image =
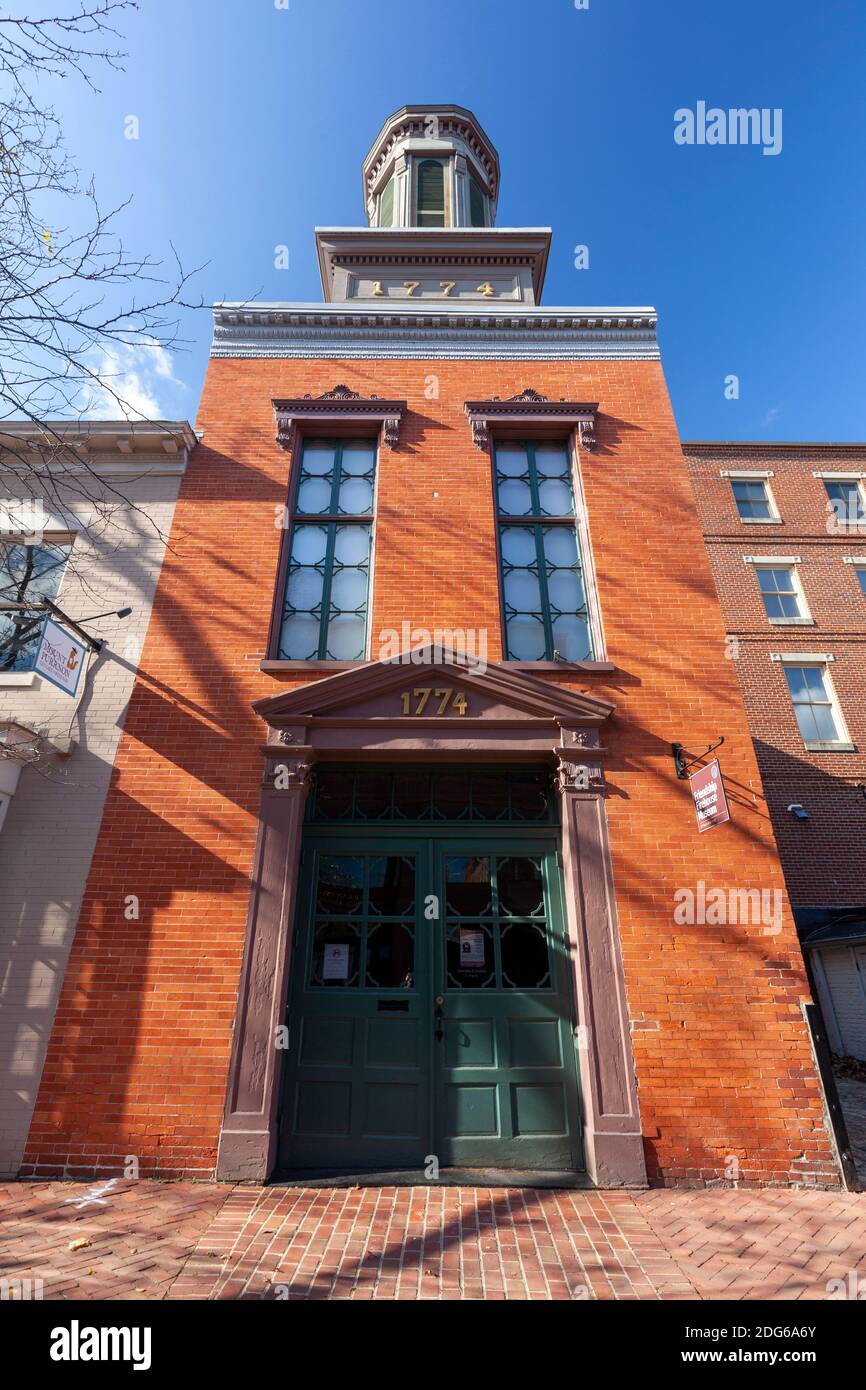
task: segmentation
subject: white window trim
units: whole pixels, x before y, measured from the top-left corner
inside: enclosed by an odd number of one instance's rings
[[[858,481],[866,478],[866,472],[862,471],[848,471],[844,472],[828,471],[813,471],[812,476],[818,479],[832,481]]]
[[[800,733],[795,706],[785,683],[796,728],[806,750],[816,752],[857,752],[857,747],[852,741],[841,707],[838,696],[829,668],[834,659],[833,654],[783,653],[771,654],[771,661],[780,661],[786,664],[821,669],[830,704],[841,736],[838,740],[829,741],[805,740]]]
[[[835,661],[834,655],[830,653],[800,652],[782,652],[778,653],[771,653],[770,659],[774,662],[779,662],[787,664],[806,665],[827,664]]]
[[[843,563],[858,566],[866,566],[866,555],[862,556],[843,556]]]
[[[0,673],[0,688],[28,688],[34,686],[37,680],[37,673],[34,671],[25,671],[23,672],[10,672]]]
[[[580,462],[579,431],[573,429],[568,442],[568,451],[571,468],[572,484],[575,501],[575,520],[587,606],[590,632],[593,643],[593,661],[602,662],[607,660],[604,629],[592,545],[589,530],[589,519],[584,490]],[[496,505],[496,478],[494,461],[494,505]]]
[[[733,481],[763,481],[771,515],[767,518],[745,518],[740,515],[737,500],[733,493],[733,487],[731,493],[739,523],[747,525],[766,525],[783,524],[769,479],[775,476],[772,472],[742,471],[722,471],[721,476]]]
[[[720,476],[725,478],[740,479],[758,479],[765,480],[776,476],[773,470],[720,470]]]
[[[802,557],[794,555],[749,555],[743,557],[744,563],[754,565],[756,570],[760,568],[781,568],[791,571],[793,578],[794,590],[800,610],[800,615],[796,617],[771,617],[765,613],[768,622],[774,626],[800,626],[815,625],[809,606],[798,568]],[[758,584],[759,592],[763,602],[763,595]]]
[[[743,555],[743,563],[764,566],[776,565],[789,566],[799,565],[802,561],[799,555],[782,555],[767,554],[763,555]]]

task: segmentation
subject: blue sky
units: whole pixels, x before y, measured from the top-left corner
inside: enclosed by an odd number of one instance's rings
[[[683,438],[866,440],[864,223],[866,8],[862,0],[592,0],[580,11],[571,0],[288,0],[151,0],[139,9],[121,20],[128,56],[124,74],[102,73],[98,96],[69,81],[53,93],[70,148],[106,203],[134,198],[123,224],[129,249],[163,256],[172,241],[187,266],[208,262],[195,284],[203,299],[321,300],[312,227],[364,224],[359,165],[386,116],[403,104],[456,102],[474,110],[501,153],[500,226],[550,225],[555,233],[544,303],[657,306],[665,372]],[[775,158],[752,146],[680,146],[674,140],[674,112],[703,100],[711,107],[782,108],[783,147]],[[210,315],[205,310],[184,320],[190,348],[169,363],[159,358],[124,363],[165,416],[194,418],[210,340]],[[574,246],[589,246],[590,269],[574,269]],[[274,247],[290,247],[290,268],[274,269]],[[140,139],[124,139],[124,120],[139,117]],[[725,378],[739,377],[740,399],[725,399]]]

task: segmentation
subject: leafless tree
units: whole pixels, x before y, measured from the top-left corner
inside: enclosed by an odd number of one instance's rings
[[[180,346],[180,311],[203,306],[188,299],[189,276],[172,246],[170,274],[149,254],[127,252],[119,231],[128,202],[104,211],[91,180],[85,181],[64,142],[58,115],[45,99],[53,81],[69,78],[94,89],[100,69],[122,67],[121,37],[116,27],[124,12],[138,9],[137,0],[56,0],[59,12],[39,19],[0,13],[0,467],[16,481],[15,494],[40,500],[64,516],[79,502],[88,502],[92,516],[104,520],[112,505],[133,506],[130,500],[92,469],[86,449],[57,427],[58,419],[77,423],[74,435],[86,445],[88,420],[98,414],[133,420],[141,418],[124,396],[115,362],[127,349],[171,350]],[[36,426],[37,448],[3,434],[4,423],[14,419]]]

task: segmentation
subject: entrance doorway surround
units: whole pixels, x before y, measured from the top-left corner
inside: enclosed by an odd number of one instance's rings
[[[217,1171],[219,1180],[266,1183],[276,1164],[282,1051],[277,1044],[285,1014],[298,886],[305,803],[317,761],[546,762],[553,767],[560,806],[564,891],[579,1023],[578,1052],[582,1096],[584,1149],[588,1176],[598,1187],[647,1186],[605,811],[604,749],[599,732],[615,711],[610,702],[558,686],[498,662],[481,669],[460,655],[422,647],[399,658],[366,664],[256,702],[254,708],[267,724],[261,809]],[[437,691],[428,708],[413,692],[429,685]]]

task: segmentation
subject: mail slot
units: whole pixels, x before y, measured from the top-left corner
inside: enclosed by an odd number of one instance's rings
[[[377,1006],[378,1011],[404,1012],[408,1012],[409,1008],[409,1001],[397,999],[378,999]]]

